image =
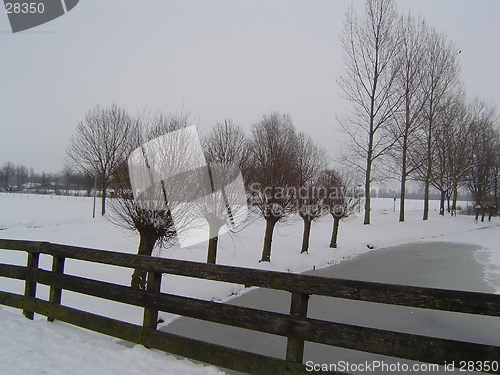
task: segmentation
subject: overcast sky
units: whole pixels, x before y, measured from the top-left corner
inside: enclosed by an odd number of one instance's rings
[[[97,104],[108,106],[114,101],[134,115],[141,109],[190,112],[191,121],[199,126],[200,132],[207,132],[216,123],[229,118],[247,130],[265,114],[274,111],[289,113],[297,129],[306,132],[333,153],[339,148],[336,115],[342,113],[346,105],[340,97],[336,79],[342,71],[339,36],[350,0],[107,0],[80,0],[79,4],[64,16],[31,30],[13,34],[4,11],[0,12],[0,166],[7,161],[32,167],[38,172],[57,172],[61,170],[69,138],[86,112]],[[446,34],[461,51],[462,78],[469,94],[500,104],[500,0],[397,0],[399,11],[423,15],[428,23]],[[364,1],[353,1],[362,14]]]

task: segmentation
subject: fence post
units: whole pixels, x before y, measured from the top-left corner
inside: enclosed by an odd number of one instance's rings
[[[53,256],[52,272],[58,274],[63,274],[64,272],[65,258],[63,257]],[[59,305],[61,303],[62,295],[62,289],[51,286],[49,294],[49,302],[55,303]],[[49,314],[46,319],[50,322],[52,322],[55,320]]]
[[[144,308],[143,323],[143,327],[156,329],[158,320],[158,310],[150,308]],[[162,273],[156,272],[148,272],[147,281],[147,290],[154,292],[159,293],[161,289],[161,283]]]
[[[292,292],[291,300],[290,315],[306,318],[307,314],[309,296],[310,295],[296,292]],[[292,362],[298,363],[302,363],[303,359],[304,345],[304,340],[289,337],[287,341],[287,345],[286,360]]]
[[[29,252],[27,262],[27,276],[25,284],[25,290],[24,294],[25,298],[23,313],[26,318],[33,320],[34,318],[34,301],[36,294],[37,282],[29,280],[31,275],[32,276],[36,275],[36,270],[38,270],[40,253],[38,252]],[[31,305],[31,308],[27,307]]]

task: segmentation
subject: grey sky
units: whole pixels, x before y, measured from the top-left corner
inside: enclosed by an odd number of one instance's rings
[[[0,45],[2,49],[0,68],[0,165],[7,161],[32,167],[37,171],[56,172],[61,169],[69,138],[86,111],[98,103],[107,107],[113,100],[133,114],[142,109],[190,112],[191,120],[205,133],[217,122],[230,118],[247,130],[265,114],[273,110],[290,114],[297,129],[308,133],[334,154],[338,137],[336,116],[347,105],[340,97],[335,77],[342,71],[339,35],[350,0],[149,0],[82,0],[71,12],[42,26],[12,35],[6,13],[0,14]],[[428,23],[446,34],[461,49],[462,78],[469,94],[500,104],[500,47],[500,0],[397,0],[399,11],[423,15]],[[353,1],[359,11],[363,11],[364,1]]]

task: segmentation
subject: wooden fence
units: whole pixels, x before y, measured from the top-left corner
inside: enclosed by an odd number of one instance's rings
[[[410,334],[307,318],[308,296],[316,295],[461,313],[500,316],[500,295],[348,280],[249,269],[150,257],[42,242],[0,239],[0,249],[23,251],[27,253],[27,267],[0,263],[0,277],[25,280],[25,295],[0,291],[0,304],[22,309],[26,317],[33,319],[34,313],[44,315],[51,321],[55,319],[131,342],[221,367],[246,373],[263,375],[316,373],[302,363],[305,341],[422,362],[442,365],[460,361],[499,361],[500,347]],[[160,289],[162,274],[170,274],[286,291],[291,293],[290,315],[161,293]],[[159,311],[286,337],[287,346],[284,360],[188,338],[156,330]],[[148,290],[140,290],[121,285],[65,274],[64,265],[67,258],[148,271]],[[144,308],[143,326],[137,325],[64,306],[61,298],[63,290],[71,291]],[[53,256],[52,271],[39,268],[40,253]],[[50,286],[48,301],[36,297],[37,283]],[[492,373],[500,374],[497,367]]]

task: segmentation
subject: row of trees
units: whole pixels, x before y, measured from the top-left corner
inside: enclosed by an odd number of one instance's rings
[[[244,173],[249,192],[250,203],[265,220],[266,227],[261,261],[270,261],[272,238],[275,226],[279,222],[285,222],[293,214],[297,214],[303,219],[304,227],[301,252],[308,252],[309,240],[312,222],[326,214],[331,214],[334,218],[334,226],[330,247],[336,247],[339,220],[347,215],[352,211],[357,200],[353,186],[335,170],[328,168],[328,157],[326,151],[314,143],[310,136],[304,133],[297,133],[289,116],[272,113],[263,117],[260,122],[252,126],[248,146],[248,161],[244,167]]]
[[[452,196],[455,206],[458,189],[464,185],[469,188],[478,206],[497,203],[498,138],[497,118],[494,107],[478,99],[468,101],[461,81],[458,57],[461,51],[443,35],[431,27],[421,18],[398,14],[394,0],[366,0],[364,17],[358,18],[354,7],[349,8],[341,38],[344,49],[344,73],[340,75],[338,82],[345,98],[353,104],[351,112],[339,119],[343,130],[349,137],[348,150],[344,158],[351,165],[355,166],[364,178],[365,198],[365,225],[370,223],[370,186],[376,179],[387,178],[391,171],[398,170],[400,185],[400,221],[404,221],[406,184],[409,179],[421,182],[425,189],[423,220],[428,219],[430,189],[435,187],[441,194],[441,214],[444,214],[444,202]]]
[[[208,166],[213,191],[220,190],[227,195],[231,193],[222,189],[238,172],[242,174],[245,188],[252,217],[259,216],[264,218],[266,225],[261,261],[270,261],[273,232],[277,223],[289,221],[292,214],[299,214],[305,224],[301,252],[307,252],[312,223],[325,214],[333,215],[334,221],[330,246],[336,247],[339,221],[351,213],[358,201],[355,189],[348,189],[354,185],[334,169],[328,169],[328,157],[326,151],[320,147],[305,133],[297,133],[289,116],[274,112],[264,116],[251,129],[251,135],[247,136],[242,129],[230,120],[217,124],[201,141],[204,158]],[[106,214],[106,193],[111,186],[119,198],[111,200],[111,211],[108,216],[115,223],[140,233],[139,254],[150,255],[156,245],[171,245],[176,243],[179,235],[179,222],[175,227],[171,214],[182,208],[200,212],[210,225],[210,236],[207,259],[209,263],[216,263],[218,232],[236,213],[231,213],[226,205],[190,206],[182,207],[165,198],[174,195],[197,195],[194,179],[182,174],[184,180],[173,185],[162,180],[158,191],[149,188],[147,201],[132,199],[127,160],[134,149],[143,149],[142,154],[147,155],[144,145],[160,136],[189,126],[187,114],[159,114],[134,118],[123,109],[114,104],[107,108],[97,106],[87,113],[83,121],[79,124],[67,150],[67,167],[97,178],[103,196],[101,214]],[[187,145],[180,144],[171,149],[158,151],[155,156],[168,162],[146,159],[147,168],[152,172],[165,167],[180,154],[182,162],[195,156],[189,154]],[[139,270],[134,273],[133,284],[142,288],[146,276]],[[169,164],[167,169],[180,170],[177,166]]]
[[[33,170],[30,177],[28,168],[23,165],[15,165],[11,162],[6,162],[0,170],[0,187],[4,190],[9,191],[13,189],[17,189],[23,187],[26,183],[34,180]],[[28,181],[28,176],[30,178]]]
[[[68,195],[83,192],[88,195],[90,195],[94,185],[94,178],[92,177],[66,168],[59,173],[49,173],[43,172],[39,173],[35,172],[33,168],[29,168],[21,164],[16,165],[11,162],[5,162],[0,171],[0,191],[40,193],[43,194],[50,193]]]

